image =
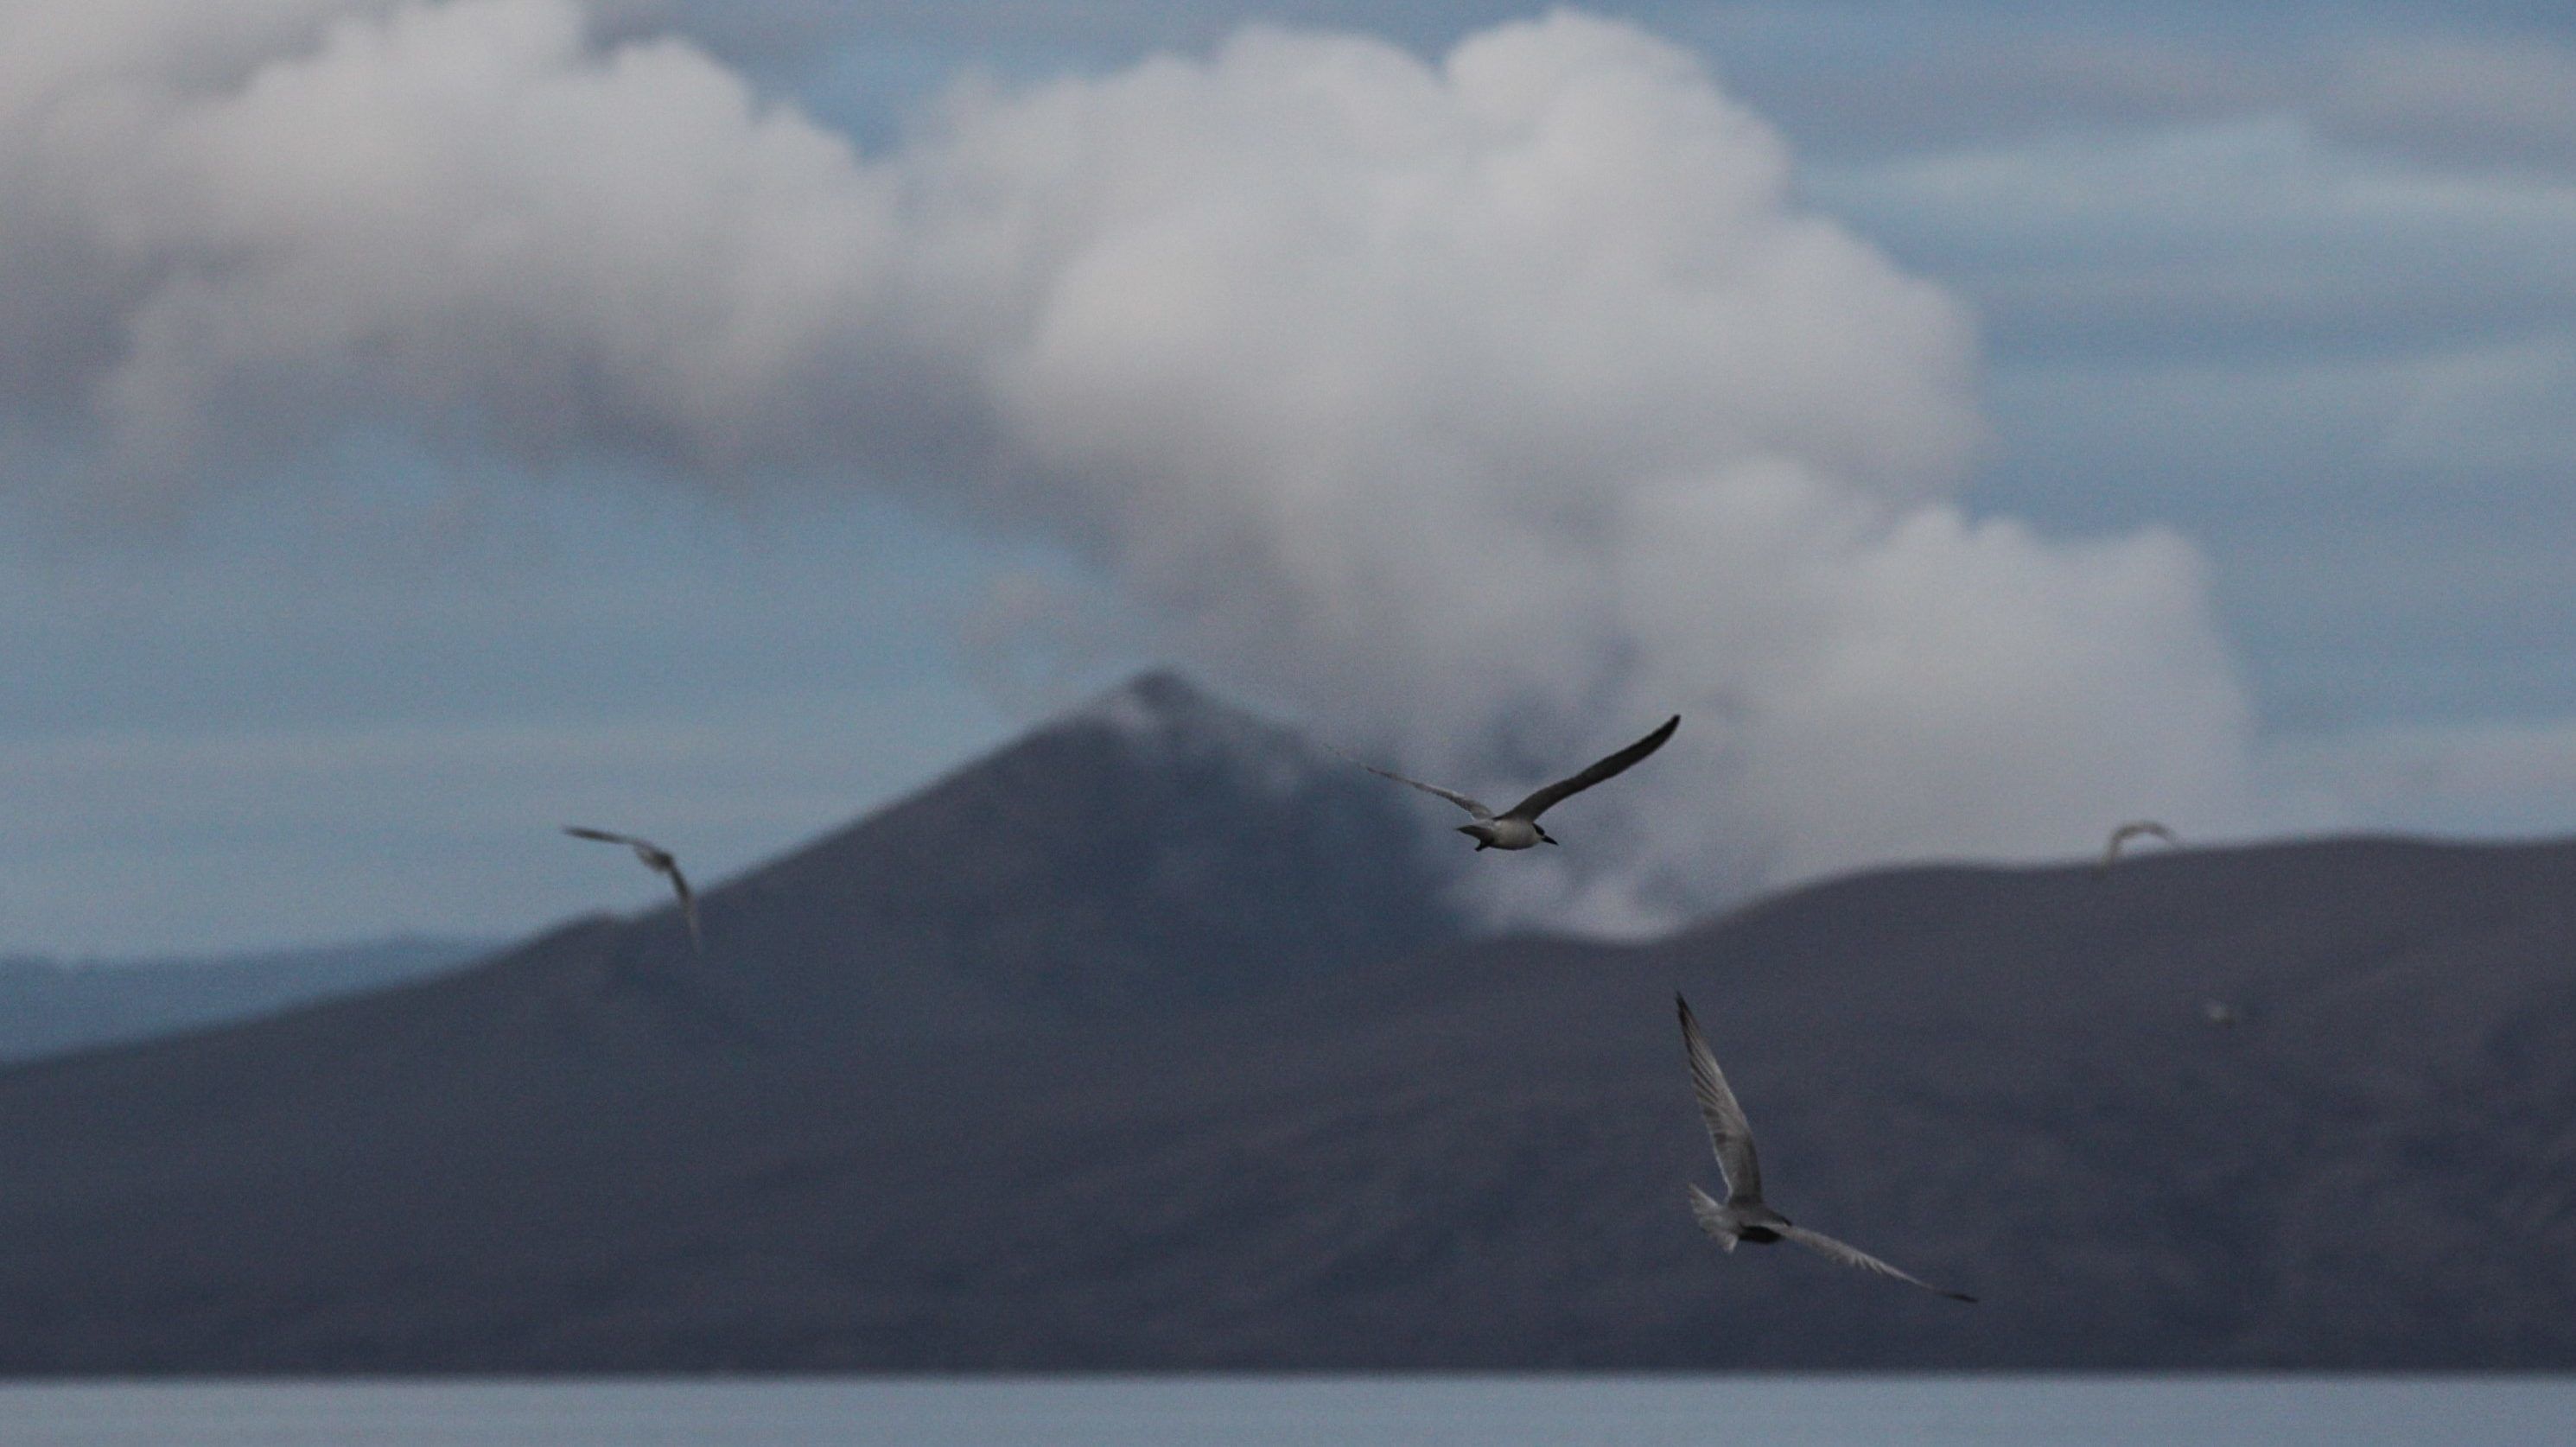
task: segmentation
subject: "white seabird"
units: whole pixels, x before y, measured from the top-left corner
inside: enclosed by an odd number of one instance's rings
[[[704,953],[694,893],[671,853],[641,838],[582,826],[563,826],[563,832],[580,838],[628,846],[646,867],[668,878],[680,904],[694,952]]]
[[[1597,761],[1574,776],[1543,786],[1499,816],[1481,802],[1463,794],[1363,763],[1367,771],[1450,801],[1469,812],[1476,821],[1457,830],[1478,840],[1477,851],[1492,848],[1511,850],[1527,849],[1539,843],[1558,844],[1535,821],[1542,812],[1568,797],[1623,772],[1660,748],[1674,733],[1680,720],[1677,714],[1641,740]]]
[[[2104,853],[2096,868],[2096,873],[2107,873],[2120,855],[2124,846],[2133,838],[2152,837],[2172,846],[2179,846],[2180,841],[2174,832],[2159,822],[2151,820],[2139,820],[2120,824],[2110,834]]]
[[[1694,1184],[1688,1186],[1692,1212],[1701,1228],[1731,1252],[1740,1240],[1766,1244],[1786,1239],[1836,1262],[1900,1280],[1954,1300],[1974,1303],[1976,1297],[1937,1287],[1841,1241],[1794,1225],[1762,1201],[1759,1171],[1749,1124],[1722,1074],[1685,999],[1676,994],[1679,1018],[1698,1103],[1729,1193],[1722,1204]]]

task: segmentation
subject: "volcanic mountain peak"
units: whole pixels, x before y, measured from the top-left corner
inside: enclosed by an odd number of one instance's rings
[[[839,1041],[858,1035],[933,1036],[1009,1023],[1157,1013],[1262,993],[1288,982],[1385,958],[1459,935],[1464,926],[1445,898],[1448,878],[1398,800],[1284,728],[1214,699],[1172,673],[1149,672],[885,808],[713,889],[701,901],[707,953],[697,960],[667,908],[619,926],[620,940],[588,943],[644,973],[694,981],[781,1033]]]
[[[1106,727],[1145,759],[1228,764],[1240,781],[1273,798],[1286,798],[1311,783],[1316,771],[1332,769],[1336,762],[1297,732],[1211,696],[1174,671],[1160,669],[1143,672],[1057,720],[1050,728]]]

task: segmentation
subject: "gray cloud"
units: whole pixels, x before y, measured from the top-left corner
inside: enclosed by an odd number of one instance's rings
[[[2317,746],[2302,733],[2384,723],[2563,713],[2576,699],[2559,667],[2575,570],[2547,542],[2571,522],[2564,477],[2576,391],[2576,187],[2552,152],[2567,39],[2454,7],[2435,17],[2366,10],[2284,30],[2242,55],[2232,34],[2188,37],[2152,18],[2126,39],[2130,83],[2105,82],[2102,101],[2052,100],[1968,137],[1940,131],[1806,168],[1809,193],[1975,300],[1995,353],[1989,388],[1999,443],[1974,483],[1976,498],[2062,529],[2123,529],[2162,519],[2206,542],[2230,636],[2248,657],[2265,723],[2294,751]],[[2017,38],[1987,35],[1964,49],[2004,71],[2015,47],[2065,51],[2068,25]],[[1996,81],[1998,106],[2037,83]],[[2366,815],[2384,796],[2364,789],[2352,797]]]
[[[2313,809],[2330,817],[2357,809],[2389,825],[2438,833],[2561,836],[2576,808],[2576,726],[2556,721],[2379,726],[2285,744],[2276,763],[2287,810]]]
[[[1950,273],[1972,288],[2021,356],[2147,352],[2204,362],[2236,353],[2393,352],[2576,322],[2576,276],[2563,261],[2576,237],[2576,183],[2543,175],[2450,171],[2359,150],[2290,115],[1973,148],[1838,167],[1820,177],[1819,191],[1835,204],[1885,227],[1906,250],[1941,254]]]
[[[2146,803],[2203,836],[2251,822],[2246,712],[2192,546],[2158,531],[2070,544],[1961,510],[1954,494],[1979,441],[1973,332],[1960,305],[1792,198],[1787,148],[1681,51],[1632,28],[1569,14],[1479,32],[1432,62],[1372,39],[1251,29],[1202,60],[1160,57],[1100,77],[957,89],[897,147],[868,156],[679,40],[600,45],[562,0],[465,0],[286,25],[265,62],[182,76],[166,43],[48,81],[51,118],[12,126],[1,205],[44,243],[0,245],[0,287],[65,282],[66,314],[0,315],[0,344],[50,349],[63,374],[12,385],[10,409],[72,418],[84,498],[115,512],[302,455],[340,435],[394,431],[536,469],[605,452],[731,490],[789,475],[883,488],[980,530],[1049,538],[1089,562],[1185,660],[1422,770],[1497,791],[1680,710],[1693,720],[1644,786],[1569,805],[1569,856],[1483,871],[1501,910],[1562,925],[1635,929],[1755,883],[1904,854],[2073,852]]]
[[[2186,7],[2131,8],[2052,6],[2040,16],[2005,3],[1925,7],[1853,6],[1839,27],[1816,8],[1727,7],[1673,20],[1808,150],[1838,162],[2291,117],[2365,153],[2456,167],[2538,169],[2565,175],[2576,162],[2576,128],[2567,81],[2576,62],[2576,25],[2567,13],[2478,6]]]
[[[2576,173],[2576,47],[2543,42],[2442,36],[2404,40],[2380,38],[2349,46],[2338,58],[2319,107],[2326,125],[2358,141],[2447,162],[2520,164],[2565,174]]]

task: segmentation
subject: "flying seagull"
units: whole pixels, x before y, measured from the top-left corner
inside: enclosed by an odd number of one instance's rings
[[[2180,842],[2176,835],[2164,825],[2151,819],[2121,823],[2110,834],[2104,853],[2096,868],[2097,874],[2106,874],[2119,857],[2124,845],[2131,839],[2141,837],[2153,837],[2169,845],[2179,846]]]
[[[1765,1244],[1787,1239],[1838,1263],[1891,1277],[1954,1300],[1974,1303],[1975,1297],[1933,1286],[1848,1244],[1794,1225],[1764,1202],[1750,1126],[1722,1074],[1685,999],[1675,996],[1696,1095],[1729,1195],[1722,1204],[1694,1184],[1689,1187],[1691,1209],[1701,1228],[1732,1252],[1740,1239]]]
[[[1597,761],[1574,776],[1543,786],[1499,816],[1478,800],[1457,792],[1362,763],[1367,771],[1450,801],[1468,811],[1476,821],[1457,830],[1476,839],[1478,852],[1488,848],[1515,850],[1531,848],[1539,843],[1558,844],[1535,822],[1541,813],[1568,797],[1623,772],[1660,748],[1674,733],[1680,720],[1677,714],[1641,740]]]
[[[703,952],[698,913],[693,891],[671,853],[641,838],[582,826],[563,826],[563,832],[580,838],[628,846],[646,867],[668,878],[679,901],[694,951]]]
[[[2204,999],[2201,1009],[2204,1019],[2211,1025],[2222,1028],[2232,1028],[2241,1023],[2241,1012],[2234,1004],[2214,998]]]

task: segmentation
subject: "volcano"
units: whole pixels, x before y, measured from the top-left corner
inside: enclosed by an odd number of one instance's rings
[[[17,1374],[1347,1369],[2576,1367],[2576,846],[2341,839],[2152,855],[2114,869],[1919,866],[1816,882],[1641,944],[1485,934],[1452,903],[1463,856],[1379,781],[1169,675],[1149,675],[839,832],[705,891],[702,958],[672,912],[574,920],[458,973],[258,1021],[0,1071],[0,1367]],[[1985,1300],[1966,1309],[1789,1252],[1719,1254],[1691,1225],[1684,1183],[1712,1176],[1670,1015],[1685,989],[1758,1130],[1777,1206]]]

